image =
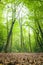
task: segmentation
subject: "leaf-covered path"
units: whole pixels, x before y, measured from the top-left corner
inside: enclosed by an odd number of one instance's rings
[[[0,64],[5,65],[43,65],[43,53],[0,53]]]

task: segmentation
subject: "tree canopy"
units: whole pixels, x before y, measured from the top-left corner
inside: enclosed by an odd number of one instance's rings
[[[0,52],[43,52],[43,0],[0,0]]]

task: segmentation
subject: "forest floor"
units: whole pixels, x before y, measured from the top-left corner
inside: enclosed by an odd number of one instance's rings
[[[0,65],[43,65],[43,53],[0,53]]]

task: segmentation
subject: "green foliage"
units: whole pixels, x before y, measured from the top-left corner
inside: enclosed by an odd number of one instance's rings
[[[20,0],[1,0],[0,5],[0,52],[4,51],[5,53],[5,51],[4,47],[5,49],[5,44],[7,48],[6,49],[8,49],[7,53],[8,52],[43,52],[43,1],[41,0],[22,0],[24,1]],[[7,42],[8,39],[8,44]],[[10,35],[9,33],[10,31]]]

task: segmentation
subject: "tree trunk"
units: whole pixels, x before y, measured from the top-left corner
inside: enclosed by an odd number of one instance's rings
[[[32,52],[31,42],[30,35],[30,27],[29,30],[29,42],[30,52]]]
[[[15,19],[12,23],[10,30],[7,37],[7,42],[4,49],[5,52],[9,52],[7,50],[10,40],[12,32],[13,27],[15,22]]]

